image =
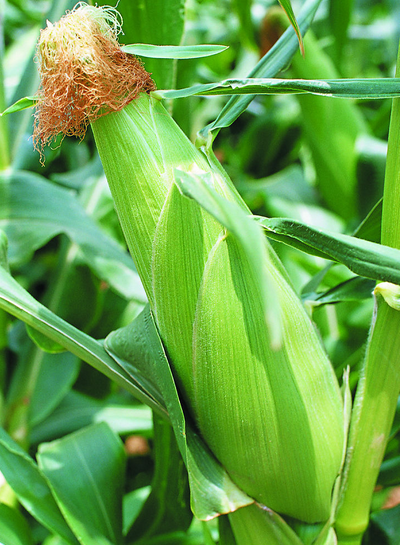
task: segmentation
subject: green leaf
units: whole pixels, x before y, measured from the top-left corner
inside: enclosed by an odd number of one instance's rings
[[[57,234],[64,233],[80,247],[85,261],[92,269],[112,285],[123,296],[145,302],[146,300],[141,283],[131,259],[117,244],[114,240],[104,234],[87,214],[75,196],[69,191],[49,183],[43,177],[29,172],[18,171],[0,174],[0,229],[4,229],[9,241],[9,259],[12,266],[27,261],[35,250],[41,247]]]
[[[303,55],[304,55],[304,47],[300,29],[293,11],[290,0],[279,0],[279,2],[286,13],[293,28],[298,38],[299,42],[300,49]]]
[[[279,301],[274,296],[275,291],[271,286],[271,279],[265,264],[270,258],[262,233],[259,229],[254,229],[251,220],[239,205],[228,201],[217,193],[211,186],[206,175],[196,175],[175,169],[176,181],[183,194],[193,199],[235,236],[248,260],[252,272],[254,283],[258,288],[270,334],[270,341],[273,346],[278,347],[281,339],[281,325],[279,319]]]
[[[48,353],[55,354],[60,353],[65,351],[64,347],[58,343],[52,340],[48,337],[39,332],[28,325],[26,325],[26,329],[31,340],[35,343],[37,347],[44,351]]]
[[[151,486],[147,486],[142,488],[136,489],[130,492],[124,496],[123,501],[123,534],[126,535],[140,511],[148,496],[151,490]]]
[[[368,279],[357,276],[345,281],[326,291],[321,293],[310,293],[304,294],[303,299],[307,306],[318,306],[346,301],[356,301],[371,298],[376,284],[375,280]]]
[[[67,393],[72,387],[77,378],[80,367],[80,362],[74,355],[69,352],[64,352],[61,354],[42,354],[37,356],[40,358],[40,367],[36,382],[34,391],[30,401],[29,414],[29,423],[30,427],[46,419],[51,412],[56,408]]]
[[[8,240],[6,235],[4,231],[0,230],[0,267],[5,268],[3,269],[8,270]]]
[[[271,49],[257,64],[249,73],[247,77],[268,78],[274,77],[280,71],[286,67],[297,50],[298,43],[296,35],[292,28],[288,28]],[[227,103],[221,111],[215,121],[201,131],[202,138],[207,141],[209,133],[213,133],[222,128],[230,126],[246,109],[255,96],[253,94],[245,97],[232,97]],[[300,13],[298,19],[299,27],[302,34],[305,33],[312,21],[321,0],[306,0]]]
[[[34,96],[28,96],[21,99],[20,99],[3,111],[0,115],[1,116],[24,110],[28,108],[34,107],[38,99]]]
[[[56,439],[63,436],[95,423],[106,422],[116,434],[139,434],[151,437],[152,429],[152,412],[146,405],[132,406],[127,406],[104,401],[98,401],[72,390],[63,399],[52,413],[45,419],[34,425],[30,435],[30,441],[35,444]]]
[[[398,486],[400,483],[400,456],[396,456],[384,461],[381,466],[378,478],[378,484],[385,486]]]
[[[249,545],[264,545],[268,542],[268,545],[303,545],[298,537],[288,524],[276,513],[268,509],[263,509],[256,504],[238,510],[228,515],[237,543],[245,543]]]
[[[388,545],[397,545],[400,540],[400,505],[398,505],[391,509],[382,510],[378,512],[371,515],[371,518],[373,522],[384,534],[387,540]]]
[[[130,43],[136,43],[162,45],[167,44],[177,46],[181,44],[183,36],[185,19],[185,0],[142,0],[138,2],[120,2],[118,9],[123,19],[124,38]],[[173,88],[174,84],[176,60],[155,59],[150,58],[145,61],[145,69],[152,74],[158,88]],[[109,4],[108,0],[102,0],[99,4]]]
[[[19,500],[28,512],[42,524],[52,532],[58,534],[69,543],[75,545],[77,541],[64,519],[54,499],[47,482],[44,476],[30,456],[16,443],[12,440],[4,430],[0,427],[0,469],[9,485],[15,492]]]
[[[157,383],[162,392],[182,457],[188,470],[191,495],[191,508],[196,517],[202,520],[208,520],[222,513],[226,513],[254,502],[234,485],[225,471],[215,459],[201,439],[191,427],[190,421],[186,419],[178,395],[171,370],[164,349],[149,308],[147,306],[142,313],[129,325],[110,334],[105,341],[105,345],[110,355],[122,363],[126,361],[130,371],[134,369],[140,375],[144,370],[149,378]]]
[[[34,541],[28,524],[25,518],[22,516],[20,512],[5,504],[0,504],[0,542],[3,545],[33,545]]]
[[[122,442],[105,423],[100,423],[50,443],[42,444],[39,448],[38,459],[39,467],[47,478],[54,495],[68,523],[83,545],[122,545],[122,498],[124,482],[126,457]]]
[[[151,492],[129,532],[126,537],[127,542],[143,539],[147,539],[151,537],[176,531],[187,531],[191,523],[193,516],[190,509],[188,480],[186,469],[176,442],[173,430],[170,424],[156,417],[154,421],[154,448],[153,452],[155,463],[154,475],[151,485]]]
[[[265,229],[265,233],[269,237],[299,249],[307,253],[342,263],[352,271],[360,276],[377,280],[391,282],[395,284],[400,284],[400,271],[398,265],[400,261],[400,250],[346,235],[326,232],[316,229],[297,221],[281,218],[273,219],[254,217]]]
[[[162,404],[147,393],[146,386],[136,382],[107,354],[101,343],[72,326],[54,314],[38,302],[11,277],[4,269],[0,266],[0,307],[63,346],[68,350],[91,365],[104,374],[115,381],[140,400],[146,403],[166,418],[167,416],[165,408]]]
[[[126,53],[152,58],[171,59],[187,59],[207,57],[217,54],[229,48],[228,46],[207,44],[203,45],[161,45],[139,44],[123,45],[122,50]]]
[[[185,89],[157,91],[153,93],[159,97],[172,99],[193,96],[224,95],[305,94],[309,93],[329,97],[343,98],[374,99],[394,98],[400,96],[400,78],[333,79],[327,80],[311,80],[264,78],[243,78],[241,79],[230,79],[215,83],[199,84]]]

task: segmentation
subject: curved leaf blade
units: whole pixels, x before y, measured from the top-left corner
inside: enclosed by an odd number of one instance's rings
[[[70,544],[77,545],[77,541],[68,525],[65,521],[54,499],[48,484],[43,474],[30,456],[16,443],[11,438],[1,427],[0,429],[0,469],[11,488],[13,489],[19,500],[29,513],[51,531],[59,535]]]
[[[70,526],[83,545],[122,545],[122,498],[124,482],[126,457],[122,442],[105,423],[100,423],[74,433],[54,442],[42,444],[39,448],[38,463],[41,470],[47,479],[59,506]]]
[[[297,50],[298,44],[297,36],[292,28],[288,28],[276,43],[248,74],[248,77],[273,77],[280,71],[286,67]],[[213,133],[222,128],[230,126],[246,109],[255,96],[253,95],[243,97],[239,96],[232,97],[221,111],[215,120],[201,131],[201,137],[207,142],[209,133]],[[322,0],[306,0],[300,13],[298,18],[298,22],[301,33],[303,36],[309,27]]]
[[[147,301],[145,294],[132,260],[118,245],[112,238],[103,233],[86,212],[74,194],[67,190],[50,183],[39,175],[24,171],[14,171],[0,174],[0,227],[6,233],[9,243],[9,264],[16,265],[28,260],[36,249],[40,248],[56,235],[64,233],[80,247],[85,261],[100,277],[109,282],[112,287],[124,296],[143,302]]]
[[[297,36],[299,42],[299,46],[302,54],[304,55],[304,46],[300,29],[292,8],[290,1],[291,0],[279,0],[279,2],[284,10]]]
[[[206,57],[214,55],[226,50],[229,46],[218,45],[212,44],[179,46],[169,45],[134,44],[133,44],[129,45],[126,45],[121,48],[125,53],[137,55],[150,58],[167,59],[189,59]]]
[[[161,400],[157,400],[146,390],[146,386],[133,381],[132,377],[111,358],[104,349],[102,343],[96,340],[75,328],[57,316],[37,301],[12,278],[4,269],[0,266],[0,307],[63,346],[68,350],[119,384],[138,399],[147,404],[165,418],[169,418]]]
[[[151,379],[158,384],[162,392],[182,457],[188,470],[191,493],[191,507],[195,516],[201,520],[208,520],[221,514],[233,511],[238,508],[250,504],[254,501],[242,492],[231,480],[227,473],[217,461],[202,440],[191,427],[190,421],[185,419],[185,415],[181,405],[175,383],[164,348],[149,308],[147,306],[138,317],[129,325],[110,334],[105,341],[106,348],[112,357],[122,360],[129,360],[131,366],[140,370],[145,369]]]
[[[18,100],[7,108],[2,112],[1,111],[0,116],[6,115],[27,109],[35,106],[35,105],[37,101],[38,100],[36,96],[27,96]]]

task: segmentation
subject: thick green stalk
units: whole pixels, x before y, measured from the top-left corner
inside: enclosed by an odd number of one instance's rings
[[[345,468],[344,487],[336,519],[336,527],[340,545],[361,544],[362,536],[368,525],[370,508],[373,491],[385,450],[396,408],[400,387],[400,313],[395,302],[400,288],[391,285],[381,284],[376,288],[377,298],[376,312],[370,334],[362,377],[358,386],[351,422],[347,460]],[[400,99],[394,99],[391,118],[384,195],[381,243],[396,248],[400,248],[400,226],[399,222],[400,208]],[[400,76],[400,54],[397,65],[396,77]]]

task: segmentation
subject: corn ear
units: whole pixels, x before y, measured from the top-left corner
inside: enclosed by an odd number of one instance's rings
[[[226,174],[191,144],[156,98],[146,93],[142,93],[122,109],[97,118],[89,118],[120,221],[131,253],[140,275],[170,360],[180,393],[202,436],[236,483],[257,501],[279,512],[307,522],[326,520],[330,514],[332,488],[341,464],[343,444],[343,408],[337,381],[311,322],[282,271],[282,267],[269,244],[265,242],[265,264],[281,306],[282,342],[278,349],[272,349],[259,288],[249,265],[248,257],[235,237],[198,204],[182,195],[175,181],[174,172],[178,169],[189,174],[208,173],[211,188],[235,206],[239,214],[250,213]],[[80,71],[86,70],[86,55]]]
[[[330,510],[332,487],[340,465],[343,446],[343,418],[341,398],[333,372],[312,325],[295,294],[280,271],[280,265],[268,244],[269,266],[282,307],[283,345],[279,350],[271,350],[259,294],[245,256],[232,235],[194,202],[182,196],[174,181],[173,168],[189,171],[209,171],[211,167],[180,131],[156,99],[143,95],[120,112],[98,119],[92,125],[98,147],[130,250],[143,280],[162,337],[172,364],[180,391],[205,440],[239,486],[258,501],[279,512],[310,522],[328,519]],[[218,171],[212,173],[215,189],[233,202],[239,199]]]

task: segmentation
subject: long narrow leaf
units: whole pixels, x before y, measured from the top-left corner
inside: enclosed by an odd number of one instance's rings
[[[297,36],[292,28],[288,28],[276,43],[248,74],[248,77],[273,77],[286,67],[297,50],[298,44]],[[216,119],[212,124],[204,128],[201,132],[201,136],[207,141],[209,132],[214,133],[220,129],[229,126],[242,114],[253,99],[255,95],[251,95],[244,97],[233,97],[229,100]],[[306,0],[300,13],[298,18],[298,22],[301,33],[303,34],[307,31],[322,0]]]
[[[164,45],[138,44],[123,45],[121,49],[126,53],[138,55],[143,57],[167,59],[189,59],[206,57],[214,55],[226,50],[228,46],[210,44],[200,45],[188,45],[184,46]]]
[[[282,79],[268,78],[246,78],[244,79],[230,79],[215,83],[199,84],[185,89],[175,90],[162,90],[155,92],[156,96],[172,99],[198,95],[232,95],[285,94],[303,94],[308,93],[331,97],[343,98],[376,99],[391,98],[400,96],[400,78],[352,79],[322,80]]]
[[[342,263],[355,273],[368,278],[400,284],[400,250],[346,235],[321,231],[300,222],[289,219],[275,218],[277,219],[255,218],[264,227],[267,236],[311,254]]]
[[[304,56],[304,47],[300,29],[298,23],[294,14],[290,0],[279,0],[279,2],[286,13],[299,41],[300,50]]]
[[[0,307],[63,346],[68,350],[79,357],[122,386],[139,399],[150,406],[166,419],[167,415],[162,399],[156,399],[153,394],[147,391],[147,385],[135,383],[128,373],[121,368],[106,352],[101,343],[72,326],[54,314],[38,302],[11,277],[4,269],[0,266]]]

